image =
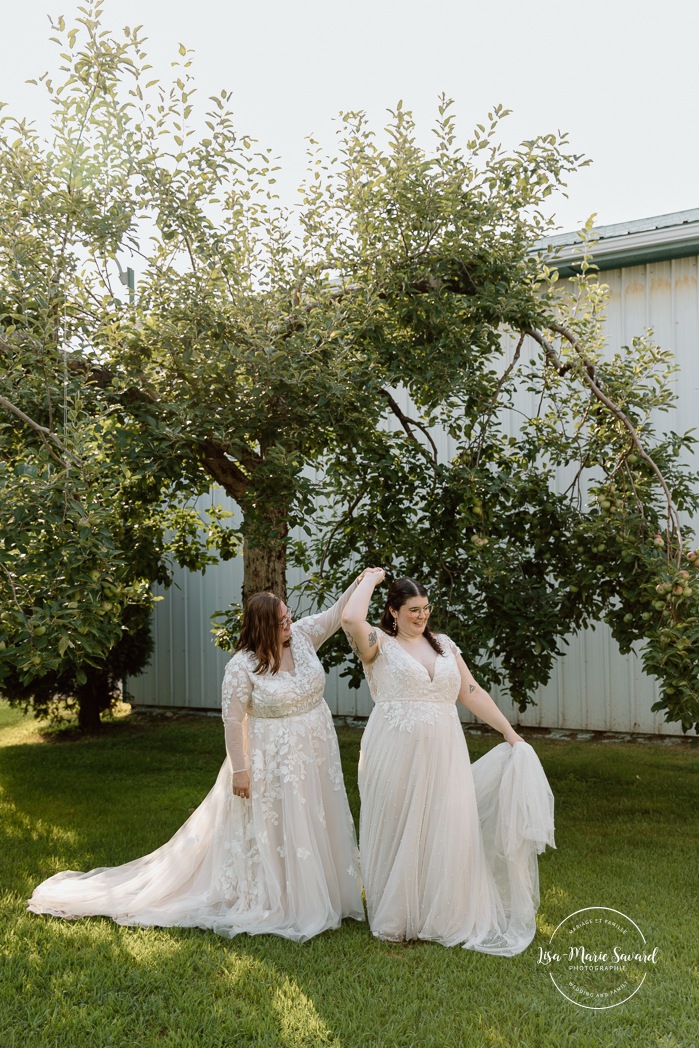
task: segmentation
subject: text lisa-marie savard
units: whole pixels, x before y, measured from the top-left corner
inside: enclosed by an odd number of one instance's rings
[[[547,965],[554,963],[560,963],[565,960],[571,963],[575,962],[579,965],[619,965],[627,962],[648,963],[657,963],[658,946],[654,948],[651,953],[625,951],[616,945],[604,951],[591,951],[582,946],[570,946],[566,956],[539,947],[539,955],[537,963]]]

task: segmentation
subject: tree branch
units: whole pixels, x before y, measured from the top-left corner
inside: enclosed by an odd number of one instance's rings
[[[567,340],[574,349],[585,366],[584,370],[581,374],[582,379],[599,402],[605,406],[624,427],[630,436],[632,443],[639,455],[650,468],[656,477],[665,495],[669,529],[676,532],[678,544],[677,564],[681,562],[682,544],[682,534],[679,516],[667,484],[661,471],[650,455],[646,452],[639,438],[635,427],[625,412],[602,391],[597,382],[594,368],[584,355],[577,337],[568,329],[553,323],[549,327]],[[543,349],[549,362],[560,361],[555,351],[543,334],[535,329],[529,329],[525,332],[536,340]],[[671,556],[668,536],[668,558]],[[557,369],[559,374],[565,373]]]
[[[237,500],[241,498],[248,492],[250,485],[250,477],[244,470],[252,471],[261,461],[261,457],[249,448],[234,449],[239,465],[231,456],[228,447],[210,438],[205,438],[199,446],[200,459],[205,469],[213,479],[223,487],[227,494]],[[116,373],[108,368],[88,362],[81,358],[73,359],[69,358],[68,366],[71,371],[77,374],[85,374],[90,382],[101,389],[110,389]],[[143,404],[148,405],[161,403],[155,395],[147,390],[132,386],[123,391],[122,395],[128,405]]]
[[[420,421],[409,418],[404,413],[389,391],[385,389],[381,388],[377,391],[387,399],[390,408],[393,413],[398,419],[402,427],[406,433],[419,449],[422,455],[432,464],[436,466],[438,462],[438,449],[428,429]],[[417,439],[411,428],[413,426],[420,430],[429,442],[432,448],[432,454],[431,456]]]
[[[596,378],[596,370],[594,365],[583,355],[579,341],[575,335],[567,328],[552,321],[549,325],[550,330],[554,331],[566,339],[573,346],[584,365],[590,378],[594,381]],[[564,365],[564,368],[569,369],[569,366]]]
[[[331,543],[340,528],[344,525],[347,520],[351,519],[355,510],[366,494],[366,490],[362,489],[352,502],[345,512],[336,523],[331,530],[325,543],[319,562],[318,574],[322,579],[325,567],[325,563]]]
[[[15,584],[12,576],[6,565],[0,563],[0,567],[4,571],[7,578],[13,594],[13,598],[19,611],[22,612],[22,606],[20,602]]]
[[[250,486],[250,478],[244,471],[230,456],[225,447],[210,439],[204,439],[201,448],[201,460],[204,467],[213,479],[223,487],[227,494],[238,501],[248,493]],[[250,455],[252,461],[252,451]]]
[[[19,408],[6,398],[0,395],[0,405],[13,414],[37,433],[52,459],[64,469],[68,464],[56,454],[50,445],[48,438],[52,441],[67,458],[75,460],[77,459],[51,430],[34,421]]]
[[[479,462],[484,440],[486,427],[488,423],[497,409],[499,396],[506,382],[516,365],[519,359],[526,334],[523,332],[520,336],[511,363],[506,369],[501,377],[494,395],[491,402],[491,407],[488,413],[484,418],[480,428],[481,436],[479,442],[478,453],[476,457],[476,466]]]

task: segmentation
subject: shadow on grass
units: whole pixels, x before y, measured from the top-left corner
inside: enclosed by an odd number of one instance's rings
[[[123,929],[100,917],[74,923],[24,913],[24,901],[35,882],[59,869],[117,864],[153,849],[167,840],[211,788],[224,752],[219,723],[195,717],[110,727],[104,734],[65,745],[13,745],[2,748],[0,850],[2,864],[4,964],[0,1006],[2,1046],[171,1046],[336,1045],[340,1048],[386,1048],[532,1045],[538,1047],[637,1044],[670,1048],[691,1044],[690,1017],[695,1014],[697,934],[679,919],[695,904],[695,844],[687,826],[699,799],[699,767],[694,756],[653,747],[552,743],[536,745],[556,795],[559,850],[541,858],[542,902],[537,940],[522,956],[505,960],[427,944],[392,946],[373,940],[366,926],[350,922],[301,946],[271,936],[228,940],[194,929]],[[561,919],[586,905],[609,905],[628,913],[661,948],[661,965],[642,993],[609,1016],[581,1011],[561,998],[537,964],[538,949]],[[345,727],[339,734],[350,801],[357,816],[356,767],[361,733]],[[469,740],[473,760],[492,744],[492,740]]]
[[[122,929],[98,918],[73,924],[27,915],[16,921],[17,948],[7,971],[8,983],[23,988],[22,994],[1,1008],[18,1037],[16,1044],[76,1046],[90,1045],[187,1046],[336,1046],[340,1048],[498,1048],[512,1045],[545,1048],[627,1045],[690,1045],[692,1019],[677,1010],[678,999],[656,982],[611,1015],[581,1011],[563,999],[536,965],[536,949],[506,960],[428,944],[394,947],[373,940],[365,926],[350,922],[303,945],[267,936],[222,940],[210,933],[191,930]]]
[[[7,875],[2,878],[4,886],[23,893],[36,882],[61,869],[88,869],[98,865],[115,865],[144,854],[168,840],[203,799],[212,786],[225,754],[221,731],[206,725],[188,723],[138,726],[112,725],[102,734],[66,743],[3,746],[0,767],[0,852]],[[23,870],[31,875],[31,884],[27,885]]]

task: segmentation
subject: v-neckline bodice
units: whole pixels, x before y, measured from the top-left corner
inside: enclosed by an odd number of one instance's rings
[[[412,662],[423,669],[426,673],[431,684],[434,683],[436,676],[438,659],[439,657],[435,651],[435,658],[431,675],[427,666],[418,659],[407,649],[400,642],[397,637],[389,637],[389,639],[395,641],[396,644]]]

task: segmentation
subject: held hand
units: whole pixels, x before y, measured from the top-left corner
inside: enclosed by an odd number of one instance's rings
[[[250,775],[248,771],[238,771],[233,773],[231,783],[233,795],[243,798],[250,798]]]
[[[525,742],[525,740],[510,727],[508,731],[504,732],[503,735],[504,741],[508,743],[512,746],[519,742]]]
[[[362,582],[365,578],[370,578],[373,582],[374,586],[380,585],[385,580],[385,569],[378,567],[371,568],[365,568],[357,578],[356,583],[357,585]]]

